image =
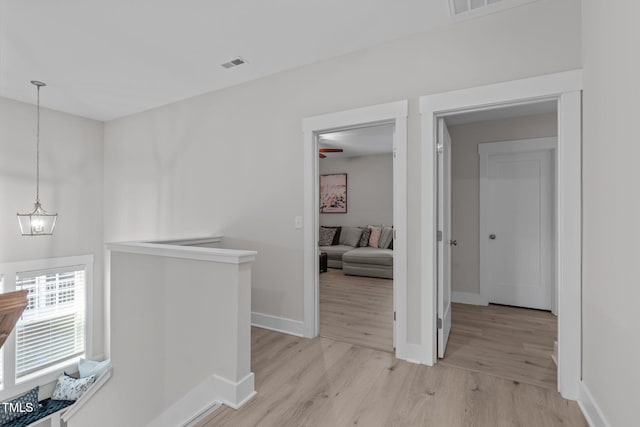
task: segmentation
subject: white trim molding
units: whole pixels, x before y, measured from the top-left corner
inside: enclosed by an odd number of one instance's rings
[[[584,382],[581,381],[578,399],[578,404],[590,427],[610,427],[611,425],[606,419],[601,409],[595,400]]]
[[[238,382],[234,382],[217,375],[213,376],[218,401],[225,405],[237,410],[241,407],[256,395],[255,386],[255,378],[254,373],[251,372]]]
[[[406,100],[394,102],[316,116],[303,119],[304,145],[304,336],[312,338],[318,335],[319,327],[318,255],[319,211],[318,200],[318,171],[317,134],[326,131],[351,128],[379,123],[394,123],[394,139],[393,143],[394,155],[393,180],[394,205],[393,211],[395,235],[394,246],[394,306],[396,313],[396,319],[394,331],[394,341],[396,348],[396,357],[403,359],[407,358],[407,196],[407,124],[408,104]]]
[[[424,351],[424,347],[418,344],[412,343],[406,343],[405,356],[404,360],[416,364],[423,364],[427,356]]]
[[[478,293],[466,292],[462,292],[452,291],[451,297],[452,303],[459,303],[472,305],[476,305],[487,306],[489,303],[487,298]]]
[[[251,312],[251,325],[257,327],[278,332],[301,337],[304,337],[304,322],[281,317],[274,316],[255,312]]]
[[[478,154],[482,155],[514,153],[529,152],[543,150],[551,150],[557,148],[557,137],[547,137],[545,138],[536,138],[519,140],[484,143],[478,144]]]
[[[188,392],[180,399],[169,407],[146,426],[149,427],[169,427],[190,425],[197,417],[206,412],[210,412],[215,407],[223,404],[237,410],[257,394],[254,390],[254,374],[250,373],[238,382],[234,382],[216,375],[207,378]]]
[[[139,254],[208,261],[223,263],[240,264],[254,261],[257,251],[188,246],[191,244],[200,244],[210,242],[219,242],[222,238],[207,238],[205,239],[194,239],[173,241],[153,242],[146,242],[140,241],[126,242],[106,243],[105,248],[111,251]]]
[[[422,344],[426,357],[423,363],[433,365],[437,362],[436,325],[437,308],[436,253],[436,130],[435,123],[438,118],[466,112],[487,110],[546,101],[556,101],[558,106],[557,190],[556,194],[558,218],[557,241],[558,325],[558,389],[564,398],[577,400],[581,369],[581,128],[581,106],[582,70],[575,70],[420,97],[420,108],[422,127],[422,175],[421,180],[422,258],[421,285]]]

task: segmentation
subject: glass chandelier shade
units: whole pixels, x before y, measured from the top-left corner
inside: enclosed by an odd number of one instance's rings
[[[39,168],[40,125],[40,88],[47,85],[45,83],[37,81],[30,82],[37,87],[37,125],[36,148],[36,198],[33,210],[27,213],[18,213],[17,217],[21,232],[23,236],[53,235],[58,215],[48,213],[42,208],[39,197],[39,179],[40,175]]]

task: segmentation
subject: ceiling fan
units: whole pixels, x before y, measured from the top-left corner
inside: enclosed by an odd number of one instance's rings
[[[322,159],[328,157],[323,153],[336,153],[343,152],[343,149],[337,148],[323,148],[319,149],[319,157]]]

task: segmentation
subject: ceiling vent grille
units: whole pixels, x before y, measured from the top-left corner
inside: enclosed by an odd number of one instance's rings
[[[230,61],[226,62],[220,65],[224,68],[227,69],[232,68],[246,63],[248,62],[244,59],[240,57],[236,57]]]
[[[486,14],[500,10],[532,2],[538,0],[449,0],[450,12],[452,16],[465,15],[473,13],[473,15],[480,14]]]

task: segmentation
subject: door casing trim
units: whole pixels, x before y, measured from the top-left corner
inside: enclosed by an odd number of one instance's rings
[[[581,231],[582,226],[581,163],[581,109],[582,69],[419,97],[422,129],[421,144],[421,216],[422,220],[421,251],[422,265],[421,269],[422,363],[433,366],[437,360],[437,342],[436,213],[436,118],[465,112],[478,111],[550,100],[556,100],[558,107],[557,196],[558,227],[557,231],[556,275],[558,287],[558,390],[565,399],[577,400],[581,374]]]

